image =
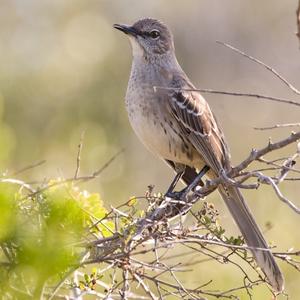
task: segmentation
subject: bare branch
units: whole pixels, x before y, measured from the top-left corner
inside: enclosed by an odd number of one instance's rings
[[[264,67],[274,75],[282,82],[291,90],[295,93],[295,94],[300,95],[300,91],[296,88],[289,82],[280,74],[273,68],[266,64],[260,60],[250,55],[249,55],[242,51],[226,43],[219,41],[217,41],[217,43],[222,45],[245,57],[258,64]]]
[[[107,161],[101,168],[94,172],[91,176],[87,176],[86,179],[87,180],[89,180],[95,178],[101,174],[117,157],[125,151],[125,149],[123,148],[120,150]],[[85,180],[82,176],[81,180]]]
[[[269,184],[272,186],[276,194],[280,200],[286,204],[294,211],[298,214],[300,214],[300,208],[299,208],[289,200],[285,197],[282,194],[280,190],[274,181],[274,180],[269,177],[265,176],[264,176],[261,174],[256,174],[260,179],[261,182]],[[253,175],[255,175],[254,173]]]
[[[5,183],[9,183],[17,185],[21,187],[22,188],[24,187],[26,189],[30,192],[32,193],[36,193],[36,190],[30,185],[21,180],[10,178],[2,178],[4,179],[0,179],[0,182]]]
[[[237,166],[233,168],[231,172],[229,172],[228,176],[236,174],[241,171],[245,169],[251,163],[259,158],[260,158],[268,153],[275,151],[295,142],[300,139],[300,132],[296,132],[296,133],[292,132],[290,136],[287,138],[282,140],[275,143],[269,142],[269,144],[265,147],[259,150],[255,150],[255,149],[252,150],[250,155],[242,162]]]
[[[285,124],[277,124],[272,126],[264,127],[254,127],[255,130],[267,130],[280,128],[295,127],[300,127],[300,123],[287,123]]]
[[[39,189],[31,194],[30,197],[32,197],[36,195],[45,191],[46,190],[55,186],[59,186],[69,182],[84,182],[97,178],[106,168],[110,166],[110,165],[120,154],[124,152],[124,149],[121,149],[121,150],[111,157],[101,168],[94,172],[90,175],[77,177],[77,179],[74,179],[74,177],[65,179],[60,181],[55,182],[49,185],[47,185]]]
[[[300,0],[299,1],[298,8],[296,12],[297,18],[297,30],[296,34],[298,37],[300,42]]]
[[[142,287],[144,289],[145,293],[149,295],[152,300],[158,300],[158,299],[150,289],[147,285],[138,274],[134,273],[132,275],[138,282]]]
[[[81,133],[80,142],[78,146],[78,150],[76,162],[76,168],[75,172],[74,179],[77,179],[79,175],[80,169],[81,155],[83,144],[83,142],[85,131],[84,131]]]
[[[300,102],[297,102],[292,100],[276,97],[266,95],[249,93],[236,92],[226,91],[221,91],[210,89],[191,89],[173,88],[161,86],[153,86],[154,91],[155,90],[160,89],[168,90],[181,91],[198,91],[204,93],[219,94],[223,95],[236,96],[246,97],[260,99],[272,101],[286,104],[291,105],[300,106]]]
[[[37,167],[40,166],[46,162],[46,160],[42,160],[40,161],[39,161],[28,166],[26,166],[23,168],[14,172],[13,174],[12,172],[12,176],[14,176],[19,175],[19,174],[32,169]]]

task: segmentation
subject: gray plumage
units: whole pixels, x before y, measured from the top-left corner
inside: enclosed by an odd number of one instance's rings
[[[208,104],[199,92],[185,90],[195,88],[178,63],[175,54],[172,34],[164,24],[154,19],[141,19],[131,26],[117,24],[113,26],[127,34],[131,42],[133,53],[132,67],[126,95],[126,106],[131,124],[136,134],[147,148],[156,155],[165,160],[176,170],[186,170],[183,178],[188,185],[196,176],[196,170],[200,170],[206,165],[211,168],[207,175],[211,178],[215,178],[223,171],[227,171],[231,168],[230,159],[230,153],[222,131]],[[265,274],[274,290],[283,291],[283,277],[270,250],[242,195],[236,187],[221,184],[218,189],[230,212],[249,246],[259,266]]]

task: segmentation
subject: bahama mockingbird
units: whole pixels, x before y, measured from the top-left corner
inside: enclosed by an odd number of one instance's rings
[[[114,27],[128,35],[131,43],[133,54],[133,61],[126,96],[126,106],[131,124],[136,134],[147,148],[174,168],[177,173],[177,179],[181,177],[188,186],[196,177],[199,170],[208,170],[207,174],[209,178],[216,178],[223,172],[229,171],[231,167],[230,160],[230,153],[222,131],[208,104],[198,91],[191,91],[195,88],[176,60],[172,34],[168,28],[158,20],[147,18],[138,21],[131,26],[115,24]],[[284,281],[280,270],[272,254],[241,193],[237,187],[224,182],[218,186],[218,190],[226,204],[252,252],[259,266],[263,271],[274,290],[279,292],[283,290]]]

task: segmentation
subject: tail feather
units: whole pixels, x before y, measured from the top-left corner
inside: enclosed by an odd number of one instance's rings
[[[228,208],[240,230],[248,246],[251,247],[268,249],[268,246],[261,232],[252,215],[252,214],[239,190],[235,187],[231,186],[226,186],[222,185],[219,187],[219,191]],[[275,290],[279,292],[284,289],[284,281],[283,276],[270,250],[251,249],[251,250],[257,263],[267,277],[269,282]]]

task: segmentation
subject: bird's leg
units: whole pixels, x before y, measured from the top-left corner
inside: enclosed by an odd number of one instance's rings
[[[166,194],[165,195],[173,199],[181,200],[192,190],[201,182],[201,178],[207,173],[210,168],[211,167],[205,166],[204,166],[192,182],[187,186],[180,191],[178,192],[174,192],[174,189],[176,185],[181,178],[184,173],[184,171],[178,172],[175,177],[170,186]]]
[[[178,172],[172,182],[167,191],[165,195],[168,197],[172,198],[173,192],[175,187],[183,175],[184,174],[184,170],[183,170],[179,172]]]
[[[202,178],[210,169],[210,167],[206,165],[201,169],[201,170],[196,177],[192,182],[192,183],[187,186],[187,187],[183,189],[181,197],[184,198],[185,198],[188,193],[193,190],[198,186],[200,182],[204,185],[202,179]]]

